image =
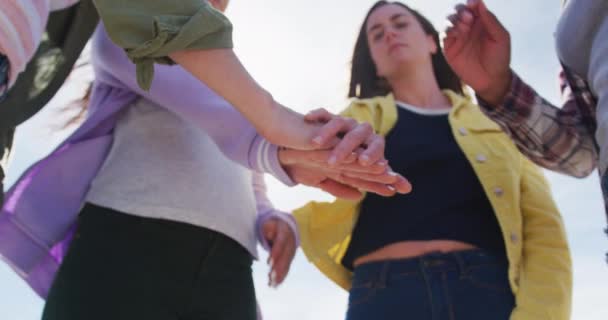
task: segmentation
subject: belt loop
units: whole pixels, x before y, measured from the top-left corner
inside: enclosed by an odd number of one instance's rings
[[[452,255],[453,255],[455,259],[459,269],[460,279],[464,279],[468,277],[468,270],[466,262],[464,257],[458,252],[453,252]]]

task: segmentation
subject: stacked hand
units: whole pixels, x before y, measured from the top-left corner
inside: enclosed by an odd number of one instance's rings
[[[398,174],[393,172],[384,156],[384,139],[373,132],[370,124],[360,124],[353,120],[334,115],[321,109],[312,112],[305,116],[306,123],[323,124],[316,144],[323,150],[313,150],[309,151],[286,149],[279,151],[279,160],[287,172],[294,181],[306,185],[319,188],[337,197],[356,200],[362,197],[361,191],[376,193],[385,196],[392,196],[398,193],[404,194],[411,191],[411,186],[405,178]],[[342,139],[337,138],[345,127],[353,129],[343,135]]]

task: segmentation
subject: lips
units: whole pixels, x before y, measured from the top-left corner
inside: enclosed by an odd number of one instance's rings
[[[402,47],[406,47],[406,45],[404,44],[396,43],[398,44],[393,44],[389,46],[389,53],[391,53],[396,50]]]

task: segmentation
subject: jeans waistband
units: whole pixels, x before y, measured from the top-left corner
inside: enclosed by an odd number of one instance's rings
[[[436,272],[457,271],[465,275],[468,270],[477,266],[492,265],[502,265],[508,269],[508,261],[506,257],[494,254],[485,250],[477,249],[444,253],[437,252],[411,258],[376,261],[362,264],[356,267],[354,271],[354,275],[353,288],[364,282],[368,284],[370,279],[375,279],[380,283],[384,283],[392,278],[401,276]]]

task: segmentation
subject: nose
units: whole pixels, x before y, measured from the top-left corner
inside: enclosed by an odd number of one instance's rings
[[[395,39],[396,35],[396,33],[394,29],[392,28],[388,28],[385,32],[385,42],[386,40],[388,44],[389,43]]]

